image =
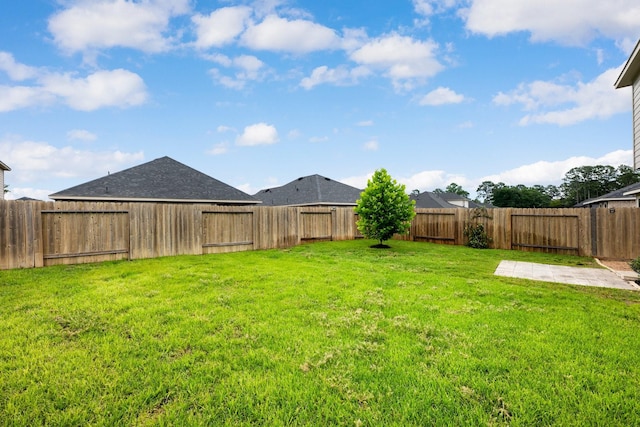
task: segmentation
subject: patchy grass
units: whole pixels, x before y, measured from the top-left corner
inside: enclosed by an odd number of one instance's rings
[[[0,272],[0,425],[343,425],[347,426],[500,425],[640,425],[640,294],[628,291],[562,285],[492,276],[501,259],[593,266],[591,259],[394,241],[391,249],[370,249],[371,241],[317,243],[284,250],[159,259]]]

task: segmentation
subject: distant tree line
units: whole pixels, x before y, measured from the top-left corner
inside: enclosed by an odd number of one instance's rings
[[[627,165],[621,165],[616,168],[612,166],[598,165],[594,166],[582,166],[573,168],[566,173],[560,186],[550,185],[545,186],[541,185],[528,186],[520,184],[516,185],[507,185],[502,182],[483,181],[477,188],[477,202],[500,207],[533,208],[560,207],[571,207],[586,200],[598,197],[640,181],[640,172]],[[459,185],[453,183],[446,187],[446,191],[468,197],[469,193],[462,189]],[[437,188],[434,192],[444,192]]]

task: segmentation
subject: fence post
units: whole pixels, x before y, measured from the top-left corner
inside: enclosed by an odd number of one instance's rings
[[[591,257],[598,257],[598,227],[597,220],[598,216],[595,208],[590,208],[589,211],[590,217],[591,239]]]

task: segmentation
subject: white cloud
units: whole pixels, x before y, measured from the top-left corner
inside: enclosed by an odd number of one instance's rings
[[[366,188],[368,180],[372,178],[373,172],[364,175],[348,177],[339,180],[339,182],[352,186],[356,188],[362,189]]]
[[[438,87],[438,88],[430,92],[422,98],[419,102],[420,105],[427,106],[436,106],[448,104],[457,104],[463,102],[466,98],[462,95],[457,93],[449,88],[443,87]]]
[[[69,0],[64,3],[67,7],[50,18],[48,24],[49,31],[53,34],[54,43],[64,51],[71,53],[116,47],[128,47],[152,53],[165,51],[171,48],[174,40],[164,35],[169,29],[170,18],[190,12],[190,0],[148,0],[141,2],[118,0],[96,0],[92,1],[76,0]]]
[[[3,161],[11,165],[11,180],[19,183],[34,181],[46,182],[52,178],[97,177],[105,174],[109,171],[117,171],[142,161],[145,157],[141,151],[133,153],[118,151],[97,152],[85,150],[78,150],[68,146],[60,148],[45,142],[30,141],[12,137],[6,137],[0,140],[0,150],[3,154]]]
[[[492,37],[513,32],[526,31],[530,33],[532,41],[554,41],[571,45],[585,45],[597,36],[603,36],[617,40],[628,39],[638,40],[638,22],[640,22],[640,3],[636,0],[619,0],[613,1],[591,0],[540,1],[534,0],[523,1],[505,0],[472,0],[468,8],[461,10],[460,14],[466,21],[466,26],[470,31]]]
[[[33,80],[17,86],[0,85],[0,113],[35,106],[46,106],[58,103],[63,103],[74,109],[85,111],[92,111],[99,108],[112,106],[127,107],[143,104],[147,98],[146,86],[139,75],[123,69],[97,71],[83,78],[78,78],[75,74],[67,73],[53,73],[15,62],[11,54],[4,52],[0,52],[0,69],[4,69],[13,80]]]
[[[290,130],[287,135],[287,138],[292,140],[297,139],[302,136],[302,133],[297,129],[292,129],[294,130]]]
[[[416,189],[420,191],[432,191],[437,188],[443,188],[451,182],[455,182],[463,187],[466,182],[465,178],[458,176],[452,176],[441,170],[433,170],[429,171],[422,171],[408,177],[404,177],[398,178],[398,181],[405,185],[408,191],[412,191]]]
[[[84,111],[91,111],[105,107],[128,107],[140,105],[146,102],[147,98],[146,86],[138,74],[122,69],[107,71],[98,71],[84,78],[76,78],[69,74],[53,74],[44,76],[40,79],[43,85],[42,90],[59,98],[67,105],[74,109]]]
[[[230,43],[243,32],[251,14],[251,10],[249,7],[239,6],[237,7],[224,7],[216,10],[207,16],[197,14],[192,17],[192,21],[196,26],[197,39],[194,46],[203,49],[213,47],[219,47]]]
[[[216,129],[217,132],[219,133],[223,133],[233,131],[235,131],[235,129],[231,127],[224,125],[219,125]]]
[[[434,13],[434,9],[432,4],[431,1],[427,0],[413,0],[413,3],[415,12],[419,14],[427,17],[432,15]]]
[[[241,37],[242,43],[252,49],[295,53],[300,54],[323,50],[334,49],[340,46],[340,39],[334,30],[307,20],[298,19],[290,20],[274,15],[268,15],[261,23],[249,27]]]
[[[246,193],[247,194],[254,194],[258,192],[258,190],[256,190],[252,187],[250,183],[243,183],[245,184],[240,184],[233,186],[236,188]]]
[[[379,145],[378,141],[374,139],[375,140],[370,140],[364,143],[363,145],[363,149],[366,151],[376,151],[379,149]]]
[[[532,112],[523,117],[520,121],[520,125],[543,124],[570,125],[596,118],[607,118],[615,114],[630,111],[630,95],[628,91],[623,89],[615,89],[613,85],[619,75],[621,68],[607,70],[590,82],[586,83],[578,82],[573,85],[561,84],[552,82],[540,81],[519,85],[518,88],[508,93],[498,93],[493,100],[495,104],[506,106],[514,104],[521,104],[524,110]]]
[[[75,129],[68,132],[67,133],[67,138],[70,140],[78,140],[90,142],[88,141],[94,141],[97,139],[97,135],[86,130],[80,129]]]
[[[225,75],[218,69],[213,69],[209,70],[209,74],[220,84],[229,88],[236,89],[243,89],[248,81],[258,81],[264,78],[266,71],[263,72],[264,63],[254,56],[248,55],[241,55],[233,59],[221,54],[216,54],[208,58],[227,68],[235,68],[236,72],[233,76]]]
[[[360,79],[371,74],[370,70],[366,67],[357,67],[350,69],[345,66],[341,66],[332,69],[326,66],[321,66],[314,69],[311,76],[303,78],[300,83],[303,88],[308,90],[318,85],[327,83],[339,86],[343,86],[356,84]]]
[[[11,53],[0,51],[0,70],[5,72],[12,81],[21,81],[34,78],[38,75],[38,69],[23,64],[17,63]]]
[[[263,123],[258,123],[245,127],[243,133],[237,137],[236,144],[242,146],[246,146],[267,145],[276,143],[279,139],[277,130],[274,126]]]
[[[210,150],[207,151],[207,154],[214,155],[221,155],[227,153],[229,149],[229,145],[228,142],[223,142],[213,146]]]
[[[583,156],[576,156],[563,160],[551,162],[547,161],[540,161],[530,164],[525,165],[496,174],[483,177],[479,181],[503,182],[509,185],[515,185],[519,184],[530,185],[540,184],[544,185],[549,184],[559,184],[567,172],[574,167],[593,165],[608,165],[616,167],[622,164],[631,165],[633,162],[632,156],[633,156],[632,150],[618,150],[606,154],[598,158]]]
[[[360,64],[382,70],[387,77],[391,79],[396,89],[410,89],[425,79],[433,76],[445,68],[435,57],[438,47],[437,43],[430,40],[423,41],[393,33],[370,41],[350,54],[351,59]]]
[[[357,123],[357,126],[362,127],[366,127],[373,126],[374,123],[373,120],[365,120]]]
[[[16,86],[8,86],[0,85],[0,112],[5,112],[12,111],[37,105],[39,106],[48,105],[55,101],[55,97],[38,87]]]
[[[23,85],[17,86],[0,85],[0,112],[6,112],[34,106],[46,106],[58,103],[63,103],[76,110],[91,111],[105,107],[119,107],[124,108],[143,104],[147,99],[146,87],[140,76],[127,70],[119,69],[94,72],[83,79],[69,73],[49,73],[42,71],[35,73],[26,73],[36,81],[30,86]],[[14,64],[16,68],[21,68],[22,64]],[[35,69],[24,66],[31,70]]]

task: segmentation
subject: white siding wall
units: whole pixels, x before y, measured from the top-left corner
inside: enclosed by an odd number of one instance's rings
[[[4,198],[4,170],[0,168],[0,188],[2,189],[0,195],[0,200],[3,200]]]
[[[639,78],[635,80],[633,87],[633,115],[632,113],[633,120],[634,164],[634,168],[640,169],[640,75]]]

